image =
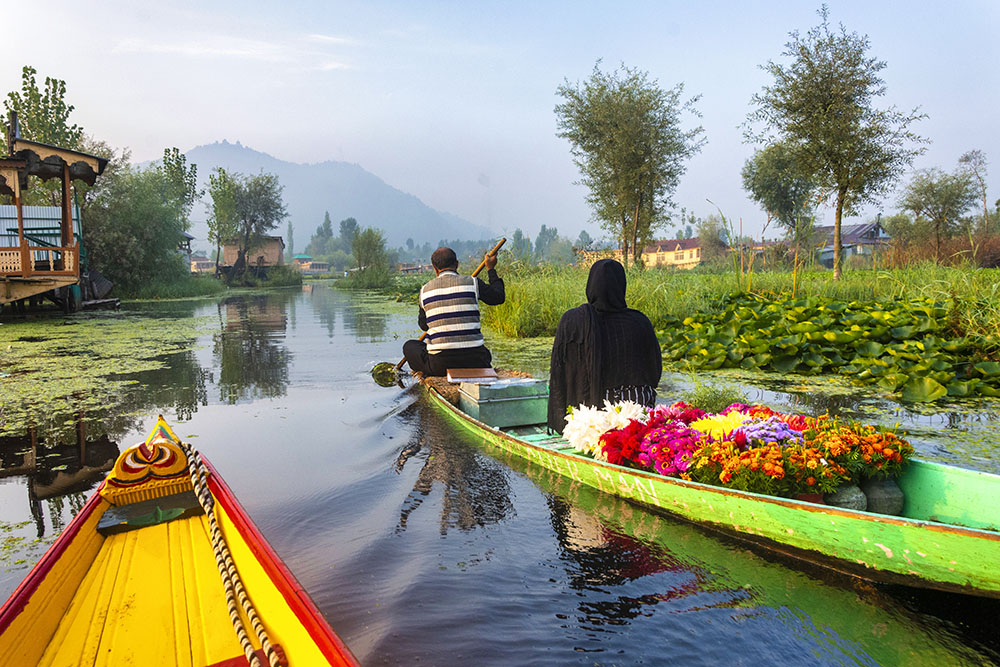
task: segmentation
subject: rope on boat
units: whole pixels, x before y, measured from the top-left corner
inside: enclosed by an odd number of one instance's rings
[[[261,662],[251,642],[246,628],[239,614],[238,600],[251,624],[271,667],[278,667],[284,663],[278,651],[272,644],[255,608],[246,591],[232,558],[231,553],[219,527],[213,510],[215,501],[208,487],[208,471],[200,455],[190,444],[183,442],[179,444],[187,455],[189,474],[196,494],[209,522],[214,553],[219,571],[223,581],[230,618],[249,663],[251,667],[261,667]]]

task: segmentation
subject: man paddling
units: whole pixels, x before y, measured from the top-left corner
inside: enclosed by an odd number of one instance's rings
[[[418,324],[426,333],[426,340],[407,340],[403,346],[403,353],[412,370],[430,376],[445,376],[449,368],[486,368],[491,366],[492,356],[483,339],[480,327],[479,300],[488,305],[500,305],[506,300],[503,280],[496,273],[497,255],[487,253],[484,260],[489,279],[488,283],[474,276],[463,276],[458,273],[459,262],[453,249],[440,246],[430,257],[436,276],[420,289]]]

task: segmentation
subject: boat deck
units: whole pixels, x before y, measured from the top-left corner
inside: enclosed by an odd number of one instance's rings
[[[106,536],[95,560],[79,586],[39,665],[107,665],[140,664],[205,666],[244,656],[228,615],[225,595],[212,550],[207,517],[201,515]]]

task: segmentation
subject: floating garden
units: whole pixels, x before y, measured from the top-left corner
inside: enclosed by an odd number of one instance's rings
[[[665,327],[659,331],[665,361],[679,368],[694,371],[728,368],[814,375],[838,373],[907,402],[927,402],[949,397],[1000,397],[1000,363],[994,360],[1000,355],[1000,340],[991,335],[961,335],[956,331],[951,304],[930,299],[891,300],[880,302],[848,302],[814,296],[796,299],[785,296],[770,299],[750,293],[726,297],[715,312],[695,314],[684,318],[668,318]]]

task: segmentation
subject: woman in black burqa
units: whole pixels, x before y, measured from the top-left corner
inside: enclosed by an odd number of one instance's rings
[[[586,288],[587,303],[564,313],[558,325],[551,356],[547,423],[550,429],[562,434],[568,406],[587,405],[600,408],[606,399],[614,402],[629,400],[651,407],[655,404],[656,390],[662,371],[661,351],[651,322],[644,314],[626,306],[626,276],[623,266],[615,260],[604,259],[595,262],[590,271]]]

